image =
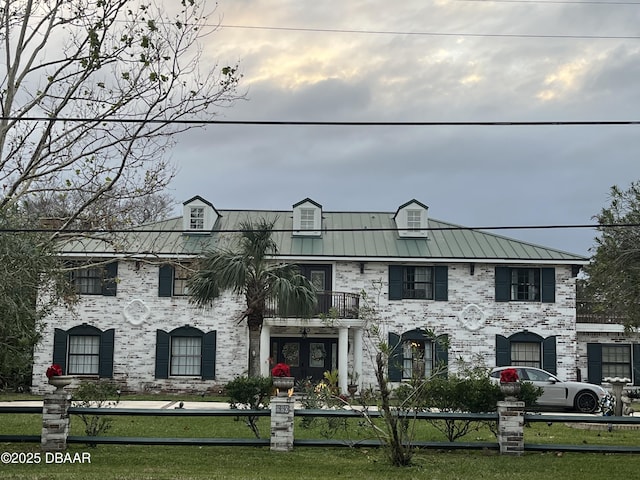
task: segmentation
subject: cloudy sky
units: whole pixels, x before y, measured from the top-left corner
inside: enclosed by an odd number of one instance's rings
[[[640,3],[581,1],[404,0],[397,2],[373,0],[325,0],[318,2],[295,0],[221,0],[215,17],[223,26],[207,40],[205,59],[221,65],[239,63],[248,99],[220,112],[219,120],[321,121],[342,122],[465,122],[640,121]],[[412,197],[429,206],[430,217],[469,226],[593,224],[592,216],[607,204],[609,188],[615,184],[623,187],[640,178],[640,126],[244,126],[217,125],[185,134],[171,154],[179,169],[172,193],[179,202],[199,194],[221,209],[286,209],[308,196],[330,211],[392,211]],[[587,256],[595,234],[591,229],[506,231],[502,234]]]

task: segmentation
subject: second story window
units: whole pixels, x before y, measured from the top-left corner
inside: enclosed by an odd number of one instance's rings
[[[81,295],[94,295],[115,296],[116,292],[117,262],[113,262],[105,265],[79,268],[70,272],[70,280],[71,284],[77,293]]]
[[[434,291],[433,286],[433,271],[432,267],[412,267],[408,266],[404,268],[403,291],[403,298],[414,299],[433,299],[433,295]]]
[[[541,268],[533,267],[495,267],[495,298],[497,302],[503,302],[518,301],[552,303],[555,302],[555,269],[550,267]]]

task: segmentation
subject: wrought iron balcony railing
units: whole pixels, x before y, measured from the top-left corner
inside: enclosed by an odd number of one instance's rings
[[[358,294],[343,292],[324,291],[317,293],[317,306],[314,316],[318,317],[323,315],[330,316],[341,319],[353,319],[358,318],[359,304],[360,297]],[[300,317],[300,313],[290,310],[286,311],[278,306],[276,300],[271,300],[267,302],[267,307],[265,312],[265,316],[270,318],[274,317],[289,318]]]
[[[618,315],[602,310],[601,303],[577,300],[576,303],[576,322],[579,323],[602,324],[624,324],[624,318]]]

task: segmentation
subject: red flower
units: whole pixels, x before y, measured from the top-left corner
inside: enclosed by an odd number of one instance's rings
[[[500,383],[510,383],[517,382],[519,379],[516,369],[512,368],[508,368],[503,370],[502,370],[500,374]]]
[[[277,363],[273,368],[271,372],[273,377],[290,377],[291,375],[290,371],[290,367],[285,363]]]
[[[61,366],[57,364],[53,364],[47,369],[46,374],[47,378],[51,378],[55,376],[59,376],[63,375],[63,372]]]

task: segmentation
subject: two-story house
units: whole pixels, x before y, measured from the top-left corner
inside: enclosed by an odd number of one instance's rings
[[[214,391],[246,370],[248,351],[248,329],[240,319],[244,299],[229,293],[216,300],[211,308],[203,309],[190,305],[186,280],[193,260],[206,249],[227,245],[242,221],[263,218],[275,220],[274,237],[279,249],[276,260],[296,264],[318,289],[318,312],[313,318],[298,318],[294,312],[280,312],[273,304],[261,332],[261,372],[268,376],[271,363],[286,360],[297,379],[309,377],[318,381],[326,370],[338,369],[342,390],[354,375],[361,386],[375,385],[374,362],[377,342],[382,340],[394,347],[389,376],[396,383],[417,375],[429,375],[438,365],[455,372],[455,359],[474,361],[481,357],[486,365],[527,364],[541,367],[570,380],[577,377],[577,354],[575,279],[585,257],[431,219],[426,205],[414,199],[389,211],[327,212],[314,200],[304,199],[285,211],[243,210],[219,210],[199,196],[184,203],[182,217],[139,227],[131,232],[69,242],[60,251],[71,262],[89,265],[74,272],[71,280],[81,297],[74,309],[58,308],[46,320],[42,341],[36,350],[33,383],[35,392],[45,388],[44,370],[52,362],[62,365],[66,374],[90,378],[109,378],[128,391]]]

